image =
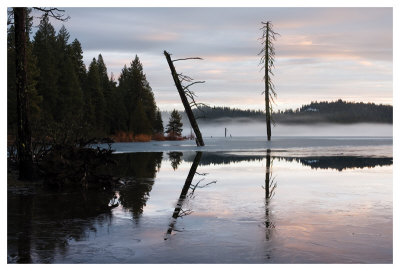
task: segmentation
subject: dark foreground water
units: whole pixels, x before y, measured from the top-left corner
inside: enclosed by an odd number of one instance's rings
[[[201,153],[192,151],[174,152],[121,153],[116,155],[119,165],[112,169],[115,174],[123,177],[123,183],[114,191],[73,191],[51,192],[39,187],[10,187],[8,191],[8,262],[61,263],[392,263],[393,248],[392,205],[392,167],[391,145],[381,145],[378,152],[373,144],[364,148],[363,156],[344,154],[347,147],[336,147],[336,152],[325,152],[321,149],[305,152],[285,150],[276,152],[250,151],[244,152],[210,151]]]

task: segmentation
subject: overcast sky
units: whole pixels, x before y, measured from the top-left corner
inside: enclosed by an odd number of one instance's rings
[[[128,65],[137,53],[143,65],[147,78],[154,92],[157,104],[163,110],[182,108],[179,96],[175,88],[163,51],[167,50],[176,58],[197,56],[205,59],[201,61],[186,61],[176,62],[177,71],[206,82],[193,88],[198,97],[198,101],[213,105],[258,109],[262,109],[264,104],[263,92],[263,73],[258,65],[261,45],[258,39],[261,35],[261,21],[272,21],[274,30],[280,34],[275,44],[276,52],[276,61],[273,80],[278,94],[276,109],[296,108],[311,101],[333,100],[342,99],[352,101],[359,101],[392,104],[392,63],[393,23],[392,8],[65,8],[66,12],[71,18],[65,25],[71,36],[71,41],[76,38],[82,43],[85,64],[88,66],[92,58],[101,53],[106,63],[109,74],[113,73],[117,78],[124,65]],[[61,26],[60,22],[51,21],[57,31]]]

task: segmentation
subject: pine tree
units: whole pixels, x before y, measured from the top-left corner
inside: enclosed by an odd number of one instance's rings
[[[37,64],[40,74],[37,79],[38,81],[37,87],[39,95],[43,97],[42,108],[42,114],[45,120],[50,120],[54,119],[54,116],[58,115],[58,106],[57,99],[58,95],[57,82],[57,69],[55,53],[56,45],[56,39],[54,27],[50,24],[48,16],[44,16],[39,25],[39,28],[34,37],[33,48],[33,53],[37,59]]]
[[[142,65],[137,55],[131,63],[128,69],[125,65],[122,71],[119,80],[119,89],[124,98],[125,107],[127,112],[127,117],[126,122],[128,126],[128,130],[133,132],[137,128],[132,126],[136,123],[133,118],[137,119],[134,112],[140,112],[143,110],[150,128],[150,132],[146,131],[137,131],[140,133],[152,134],[154,128],[154,124],[156,116],[156,107],[154,95],[143,71]],[[142,109],[137,110],[138,105],[141,105]]]
[[[105,103],[103,94],[101,84],[97,62],[94,57],[89,67],[87,78],[85,93],[85,105],[87,109],[85,113],[87,121],[92,124],[96,127],[96,131],[98,134],[102,134],[104,130],[104,123]]]
[[[108,135],[111,131],[112,122],[114,121],[113,116],[113,109],[115,101],[113,95],[112,88],[112,84],[108,76],[107,69],[102,56],[100,53],[98,56],[97,63],[99,74],[100,82],[104,98],[105,103],[104,122],[104,130]]]
[[[164,130],[163,121],[161,115],[161,113],[159,109],[157,109],[157,111],[154,124],[154,133],[157,134],[163,134]]]
[[[114,134],[119,131],[127,131],[128,127],[126,119],[127,119],[127,112],[124,101],[124,98],[121,91],[117,86],[117,83],[114,78],[113,74],[111,74],[110,83],[111,94],[111,98],[109,102],[111,113],[110,134]]]
[[[139,102],[135,109],[132,113],[130,126],[131,130],[134,134],[134,135],[145,134],[152,134],[152,129],[151,124],[148,119],[146,115],[142,104],[140,103]]]
[[[59,93],[58,97],[58,114],[54,118],[54,120],[67,122],[78,121],[83,109],[83,96],[79,80],[74,68],[72,58],[72,50],[68,44],[68,40],[70,36],[68,32],[64,26],[62,26],[57,36],[57,57],[58,75],[57,88]]]
[[[83,53],[82,48],[80,43],[76,38],[70,45],[69,47],[72,64],[79,81],[81,89],[83,89],[85,84],[86,76],[86,67],[83,61]]]
[[[165,133],[166,133],[173,137],[180,137],[183,130],[182,127],[183,126],[182,122],[182,118],[178,111],[174,109],[171,113],[168,125],[167,126]]]

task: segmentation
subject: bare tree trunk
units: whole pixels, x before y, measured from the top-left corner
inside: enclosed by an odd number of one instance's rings
[[[204,142],[202,136],[195,118],[190,105],[185,94],[184,90],[182,86],[175,68],[171,59],[170,55],[167,51],[163,51],[166,58],[172,74],[173,79],[183,104],[191,125],[195,133],[196,137],[196,142],[197,146],[204,146]]]
[[[266,60],[265,69],[265,97],[266,115],[267,135],[268,141],[272,140],[271,139],[271,119],[270,109],[269,88],[269,82],[270,78],[269,77],[268,64],[269,54],[268,56],[269,49],[268,51],[269,43],[269,22],[267,22],[266,27],[266,31],[265,52],[265,62]]]
[[[28,95],[27,72],[26,40],[27,36],[26,31],[26,12],[25,8],[13,8],[14,15],[15,31],[16,68],[16,80],[17,102],[17,124],[18,128],[17,139],[17,145],[19,168],[19,178],[25,180],[31,180],[33,172],[32,146],[31,141],[31,129],[29,120],[28,105]]]

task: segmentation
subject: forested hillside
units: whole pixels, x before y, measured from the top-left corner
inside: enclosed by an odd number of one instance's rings
[[[320,122],[339,123],[358,123],[362,122],[371,123],[393,123],[393,106],[389,105],[377,105],[373,103],[361,103],[349,102],[338,100],[339,101],[329,102],[325,101],[321,102],[314,102],[303,106],[295,110],[288,110],[275,112],[271,115],[276,123],[316,123]],[[196,116],[200,117],[199,121],[205,121],[216,120],[226,118],[249,118],[253,120],[265,121],[265,113],[260,110],[243,110],[235,108],[223,107],[202,107],[194,110]]]
[[[113,76],[109,77],[106,65],[101,54],[94,58],[88,67],[84,65],[82,46],[77,39],[71,40],[70,34],[63,25],[57,34],[46,15],[40,22],[37,32],[31,37],[27,37],[28,42],[27,49],[28,61],[29,103],[30,116],[33,129],[33,136],[37,136],[41,133],[49,134],[49,130],[66,129],[73,134],[73,129],[83,129],[92,137],[101,137],[119,134],[142,135],[150,136],[164,132],[160,113],[155,102],[153,92],[143,70],[142,64],[136,55],[129,65],[122,68],[121,75],[117,82]],[[15,78],[15,53],[14,28],[12,24],[8,29],[7,53],[8,75],[7,101],[8,109],[8,135],[15,135],[17,120]],[[32,34],[32,17],[27,19],[28,33]]]

